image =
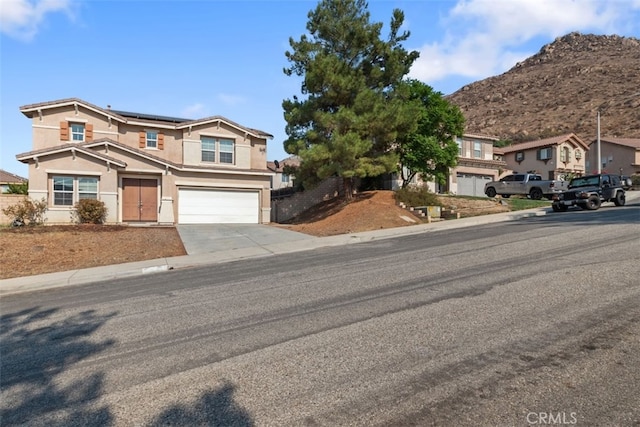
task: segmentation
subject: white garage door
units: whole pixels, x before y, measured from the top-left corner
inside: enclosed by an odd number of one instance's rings
[[[178,223],[183,224],[230,223],[259,223],[259,193],[254,191],[230,191],[195,189],[179,189],[178,214]]]
[[[457,173],[457,195],[461,195],[474,196],[480,197],[485,196],[484,191],[484,185],[492,180],[491,176]]]

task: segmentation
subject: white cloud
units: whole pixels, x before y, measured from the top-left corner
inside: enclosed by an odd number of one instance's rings
[[[73,18],[71,7],[72,0],[2,0],[2,4],[0,8],[0,31],[8,36],[25,41],[30,41],[35,37],[44,21],[47,14],[58,12],[64,12],[71,18]]]
[[[420,56],[412,68],[410,76],[429,83],[454,75],[478,79],[501,73],[538,51],[542,45],[526,45],[537,37],[550,41],[557,37],[574,31],[619,34],[624,30],[638,30],[638,16],[632,13],[640,8],[640,0],[629,1],[623,0],[459,0],[440,24],[446,29],[442,41],[426,44],[419,48]]]
[[[208,115],[206,106],[201,103],[196,103],[191,105],[184,108],[180,114],[183,117],[191,119],[196,119],[205,117]]]
[[[241,96],[237,95],[227,94],[222,93],[217,95],[218,100],[219,100],[224,104],[228,106],[235,106],[246,103],[245,102],[245,98]]]

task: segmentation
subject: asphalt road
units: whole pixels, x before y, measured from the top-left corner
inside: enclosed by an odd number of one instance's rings
[[[575,211],[473,228],[431,233],[176,271],[84,286],[3,297],[1,301],[0,425],[55,425],[376,426],[457,426],[546,425],[625,426],[640,425],[640,208],[636,206],[604,207],[595,212]]]

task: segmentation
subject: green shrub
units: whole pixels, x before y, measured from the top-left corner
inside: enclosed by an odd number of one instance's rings
[[[15,225],[40,225],[45,223],[45,213],[47,209],[47,204],[45,199],[37,200],[33,200],[27,197],[26,197],[19,202],[6,208],[2,209],[2,212],[9,217],[13,218]]]
[[[635,174],[637,175],[632,175],[631,178],[633,187],[640,187],[640,174]]]
[[[423,206],[442,206],[442,204],[435,193],[430,192],[427,187],[408,187],[395,191],[395,197],[396,201],[401,202],[408,206],[414,207]]]
[[[79,223],[103,224],[106,219],[107,211],[108,210],[103,202],[95,199],[80,199],[74,206],[75,211],[73,212],[74,220]]]
[[[20,194],[27,195],[28,193],[28,182],[24,182],[26,183],[9,183],[6,192],[8,194]]]

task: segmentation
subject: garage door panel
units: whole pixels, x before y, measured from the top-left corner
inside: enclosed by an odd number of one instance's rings
[[[227,223],[259,223],[259,193],[254,191],[233,191],[190,189],[179,189],[179,224]]]
[[[491,176],[468,174],[457,174],[457,194],[460,195],[472,196],[481,197],[487,197],[484,193],[484,185],[492,180]]]

